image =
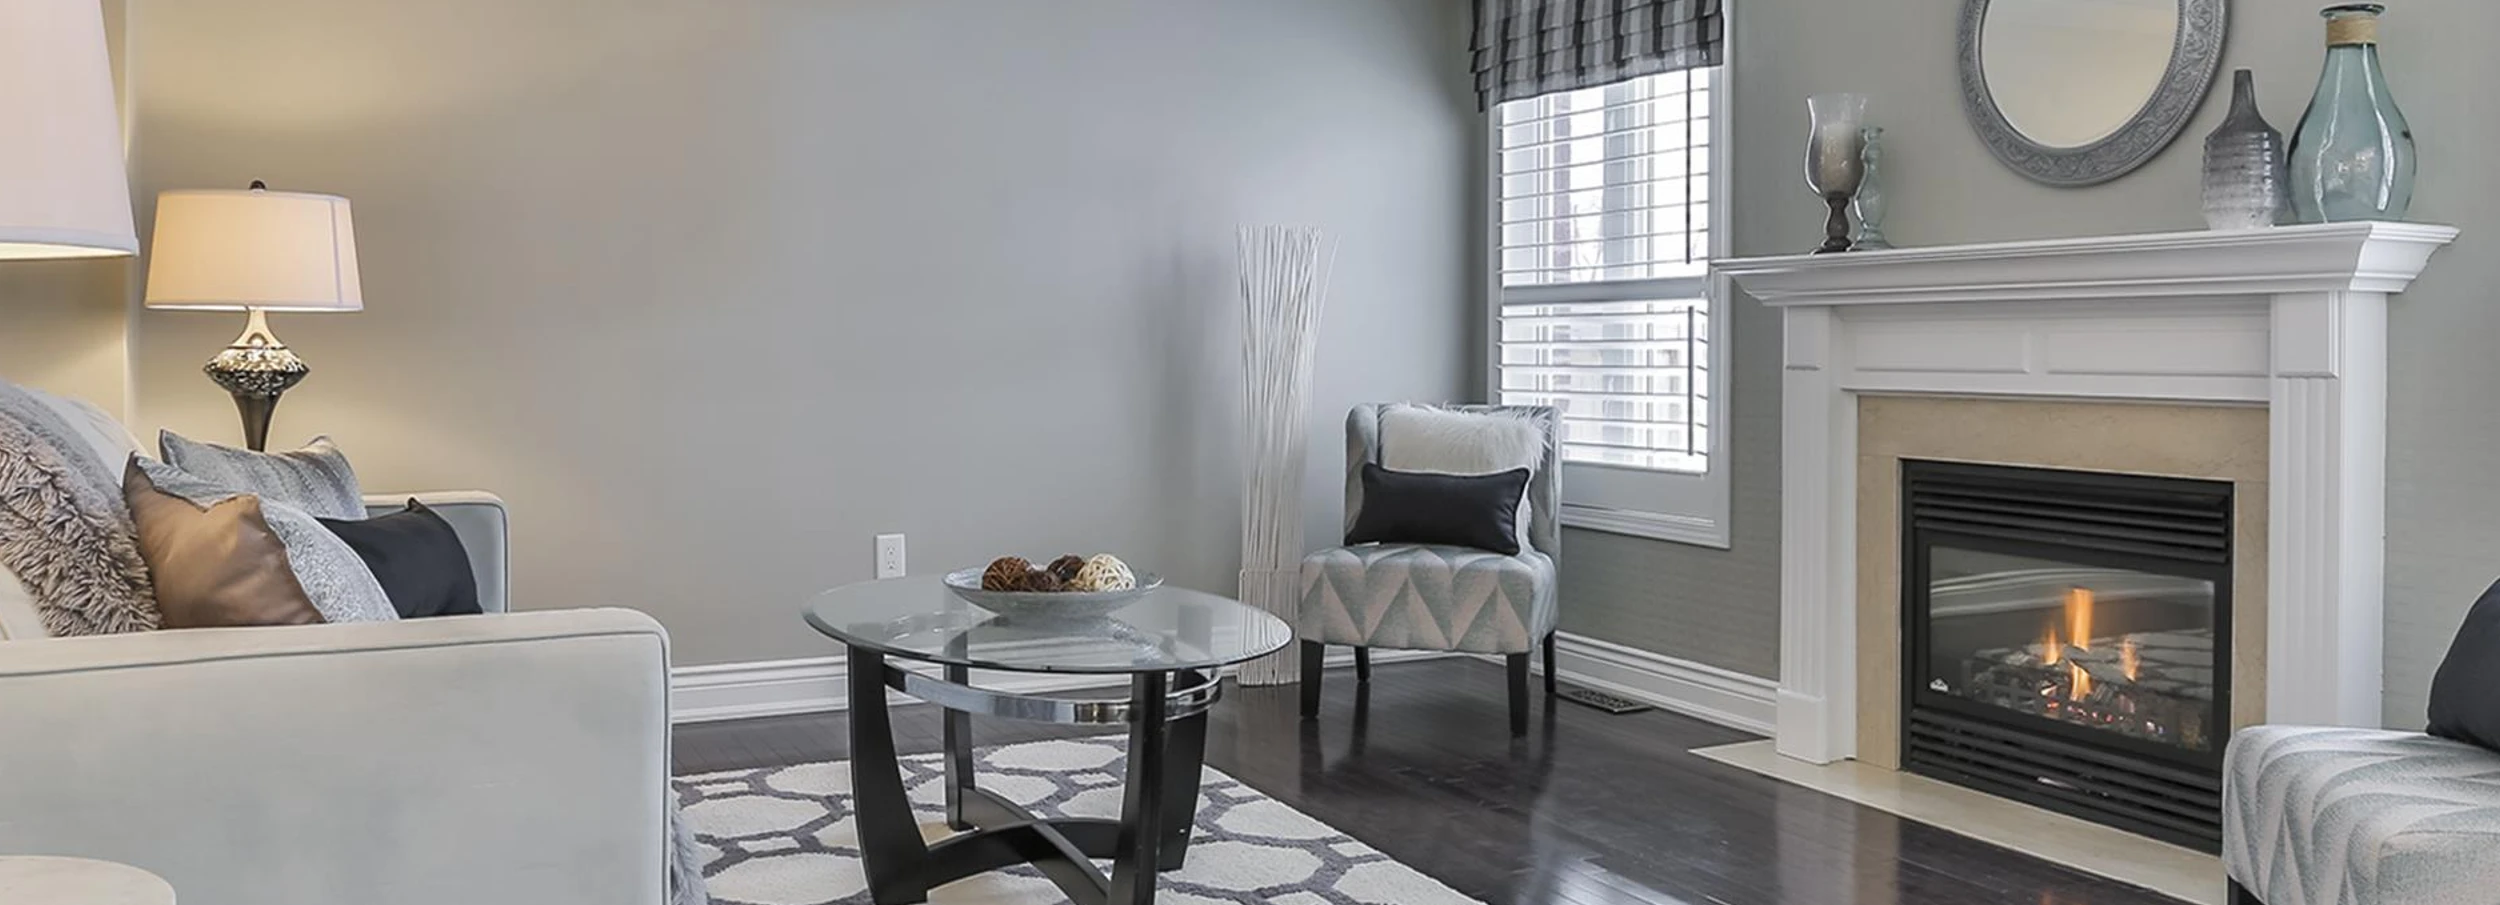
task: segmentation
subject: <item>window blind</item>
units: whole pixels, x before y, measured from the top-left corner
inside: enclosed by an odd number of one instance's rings
[[[1691,69],[1501,104],[1496,110],[1500,276],[1498,389],[1504,404],[1552,405],[1562,412],[1561,453],[1566,460],[1640,469],[1700,473],[1709,470],[1710,307],[1705,288],[1711,225],[1711,69]]]

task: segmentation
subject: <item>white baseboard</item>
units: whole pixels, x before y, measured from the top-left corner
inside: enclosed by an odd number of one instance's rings
[[[841,710],[847,707],[843,656],[678,667],[672,669],[671,714],[673,723],[682,724]],[[1120,686],[1127,682],[1122,676],[1060,675],[975,670],[974,679],[982,688],[1026,694],[1044,694],[1078,689]],[[1377,651],[1373,662],[1387,663],[1443,657],[1450,654],[1427,651]],[[1326,663],[1335,668],[1353,663],[1352,649],[1333,647]],[[890,700],[905,700],[897,694]]]
[[[1566,632],[1557,634],[1557,670],[1564,681],[1614,693],[1678,713],[1765,736],[1773,734],[1777,716],[1777,681]]]

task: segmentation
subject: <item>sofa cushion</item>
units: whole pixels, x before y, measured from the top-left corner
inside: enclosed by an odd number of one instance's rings
[[[2237,733],[2226,754],[2224,862],[2229,876],[2269,905],[2488,905],[2500,889],[2500,753],[2419,733],[2365,729],[2259,726]]]
[[[120,494],[119,463],[109,470],[93,460],[88,441],[39,394],[0,381],[0,501],[0,562],[35,599],[48,635],[107,634],[152,629],[158,621],[144,561],[140,558],[130,517]]]
[[[367,515],[358,481],[347,458],[328,437],[317,437],[301,449],[269,453],[192,440],[169,431],[159,431],[160,450],[165,463],[220,486],[299,508],[319,518],[360,519]]]
[[[412,497],[403,510],[360,520],[321,519],[321,524],[346,542],[370,568],[402,618],[482,614],[478,583],[468,555],[454,527],[439,514]]]
[[[2470,608],[2432,682],[2428,700],[2428,733],[2437,736],[2500,751],[2500,582],[2494,582]]]
[[[260,498],[237,494],[203,507],[158,489],[134,459],[125,476],[124,492],[138,530],[140,550],[151,568],[162,627],[170,629],[313,624],[325,621],[290,568],[287,550],[265,519]]]
[[[1302,602],[1299,631],[1302,640],[1397,649],[1450,650],[1506,654],[1527,652],[1557,624],[1554,560],[1532,550],[1512,557],[1470,547],[1400,544],[1377,544],[1321,550],[1304,558],[1301,568]]]
[[[43,625],[36,601],[14,575],[5,569],[0,569],[0,641],[29,639],[50,637]]]
[[[319,524],[317,518],[299,507],[263,496],[259,500],[265,522],[285,547],[287,564],[305,594],[326,622],[397,621],[398,615],[370,569],[350,547]],[[204,508],[246,493],[216,484],[164,463],[136,457],[136,465],[156,488]]]
[[[98,407],[80,400],[26,388],[26,394],[52,412],[75,436],[83,450],[100,469],[117,474],[130,455],[140,449],[139,441],[118,420]]]

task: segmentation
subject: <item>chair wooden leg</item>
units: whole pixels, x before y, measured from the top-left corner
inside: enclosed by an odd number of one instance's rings
[[[1317,641],[1300,641],[1301,698],[1300,713],[1303,719],[1315,719],[1318,713],[1322,686],[1322,669],[1325,657],[1325,646]]]
[[[1356,675],[1359,682],[1368,682],[1371,678],[1371,665],[1369,648],[1364,646],[1356,646],[1354,650]]]
[[[1549,698],[1557,693],[1557,679],[1556,656],[1557,650],[1556,633],[1549,633],[1542,642],[1542,647],[1544,674],[1544,692]]]
[[[1515,737],[1524,737],[1527,732],[1528,722],[1529,654],[1523,652],[1506,656],[1509,689],[1508,698],[1511,735]]]

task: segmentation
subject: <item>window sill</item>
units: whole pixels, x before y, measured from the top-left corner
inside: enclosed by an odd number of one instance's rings
[[[1566,503],[1562,508],[1561,522],[1564,526],[1723,550],[1731,548],[1726,517],[1708,518],[1690,515],[1615,509]]]

